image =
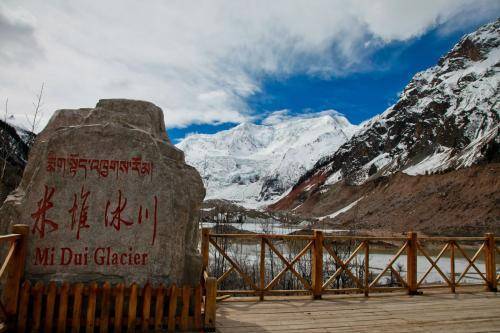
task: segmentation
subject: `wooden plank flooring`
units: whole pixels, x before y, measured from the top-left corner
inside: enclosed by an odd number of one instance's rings
[[[389,294],[377,294],[366,298],[357,295],[349,296],[325,296],[323,300],[312,300],[308,297],[293,297],[269,298],[262,302],[255,300],[229,299],[218,304],[217,313],[217,332],[230,333],[247,332],[441,332],[500,332],[500,293],[483,292],[461,293],[427,292],[423,295],[413,296]]]

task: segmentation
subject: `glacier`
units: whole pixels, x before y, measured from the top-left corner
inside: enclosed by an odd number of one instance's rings
[[[333,153],[357,131],[358,127],[352,124],[341,113],[332,112],[308,117],[299,116],[285,119],[279,122],[258,124],[250,123],[242,123],[230,129],[213,134],[193,134],[188,136],[175,146],[184,151],[187,163],[193,166],[200,172],[207,190],[206,199],[225,199],[248,208],[258,208],[267,205],[283,197],[297,181],[303,173],[309,169],[322,157]]]

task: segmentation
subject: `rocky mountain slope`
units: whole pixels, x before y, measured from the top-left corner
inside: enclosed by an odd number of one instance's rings
[[[226,199],[247,207],[255,207],[270,203],[282,195],[320,158],[333,152],[353,135],[357,127],[349,123],[346,118],[336,113],[310,118],[293,118],[280,122],[259,125],[248,123],[241,124],[229,130],[219,132],[213,135],[201,134],[190,135],[176,146],[185,152],[186,161],[197,169],[202,176],[207,190],[206,199]]]
[[[315,227],[354,230],[363,233],[377,232],[382,234],[403,232],[413,230],[436,235],[481,235],[488,231],[500,235],[500,163],[489,163],[437,174],[411,176],[402,172],[370,180],[361,185],[350,185],[343,181],[339,182],[327,190],[314,192],[301,206],[294,210],[297,215],[311,218],[316,217]]]
[[[21,179],[23,171],[27,161],[29,148],[29,144],[33,141],[35,135],[32,133],[23,129],[13,126],[1,120],[0,121],[0,207],[8,194],[17,187]]]
[[[500,162],[500,137],[499,132],[500,116],[499,93],[500,71],[500,20],[496,20],[461,39],[434,67],[416,74],[403,91],[397,103],[378,116],[366,122],[354,136],[334,153],[321,159],[307,172],[300,179],[289,194],[269,208],[276,210],[289,208],[302,213],[328,201],[335,206],[329,193],[338,192],[336,197],[342,197],[341,191],[351,191],[351,195],[345,204],[369,202],[371,198],[365,193],[363,198],[353,192],[353,188],[400,172],[413,176],[448,172],[479,164]],[[499,194],[497,189],[490,203],[498,206]],[[315,212],[324,215],[335,213],[327,209]],[[500,218],[498,211],[489,216],[499,222]],[[383,209],[384,203],[380,202],[379,210]],[[339,219],[342,213],[334,216]]]

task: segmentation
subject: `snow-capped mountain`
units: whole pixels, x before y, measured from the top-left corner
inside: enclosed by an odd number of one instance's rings
[[[287,118],[283,121],[260,125],[249,123],[243,123],[231,129],[212,134],[194,134],[187,137],[176,146],[185,152],[187,162],[199,171],[207,189],[206,199],[226,199],[248,207],[254,207],[269,203],[283,195],[299,178],[303,174],[315,164],[318,159],[332,153],[352,136],[357,128],[341,115],[335,112],[314,117]]]
[[[402,171],[410,175],[418,175],[455,170],[485,161],[500,160],[500,137],[499,133],[500,115],[499,93],[500,71],[500,19],[499,19],[462,38],[434,67],[416,74],[404,90],[396,104],[388,108],[385,112],[362,124],[360,130],[334,153],[319,160],[313,168],[303,175],[288,197],[282,201],[299,203],[316,191],[322,191],[324,186],[330,186],[342,180],[351,185],[360,185],[368,180]]]

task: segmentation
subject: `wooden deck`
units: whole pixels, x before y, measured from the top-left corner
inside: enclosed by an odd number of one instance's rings
[[[217,332],[367,332],[500,332],[500,293],[486,292],[482,291],[456,294],[434,292],[416,296],[385,294],[371,295],[367,298],[356,295],[324,296],[324,300],[312,300],[306,297],[269,298],[262,302],[255,299],[245,301],[234,298],[218,303],[217,316]]]

